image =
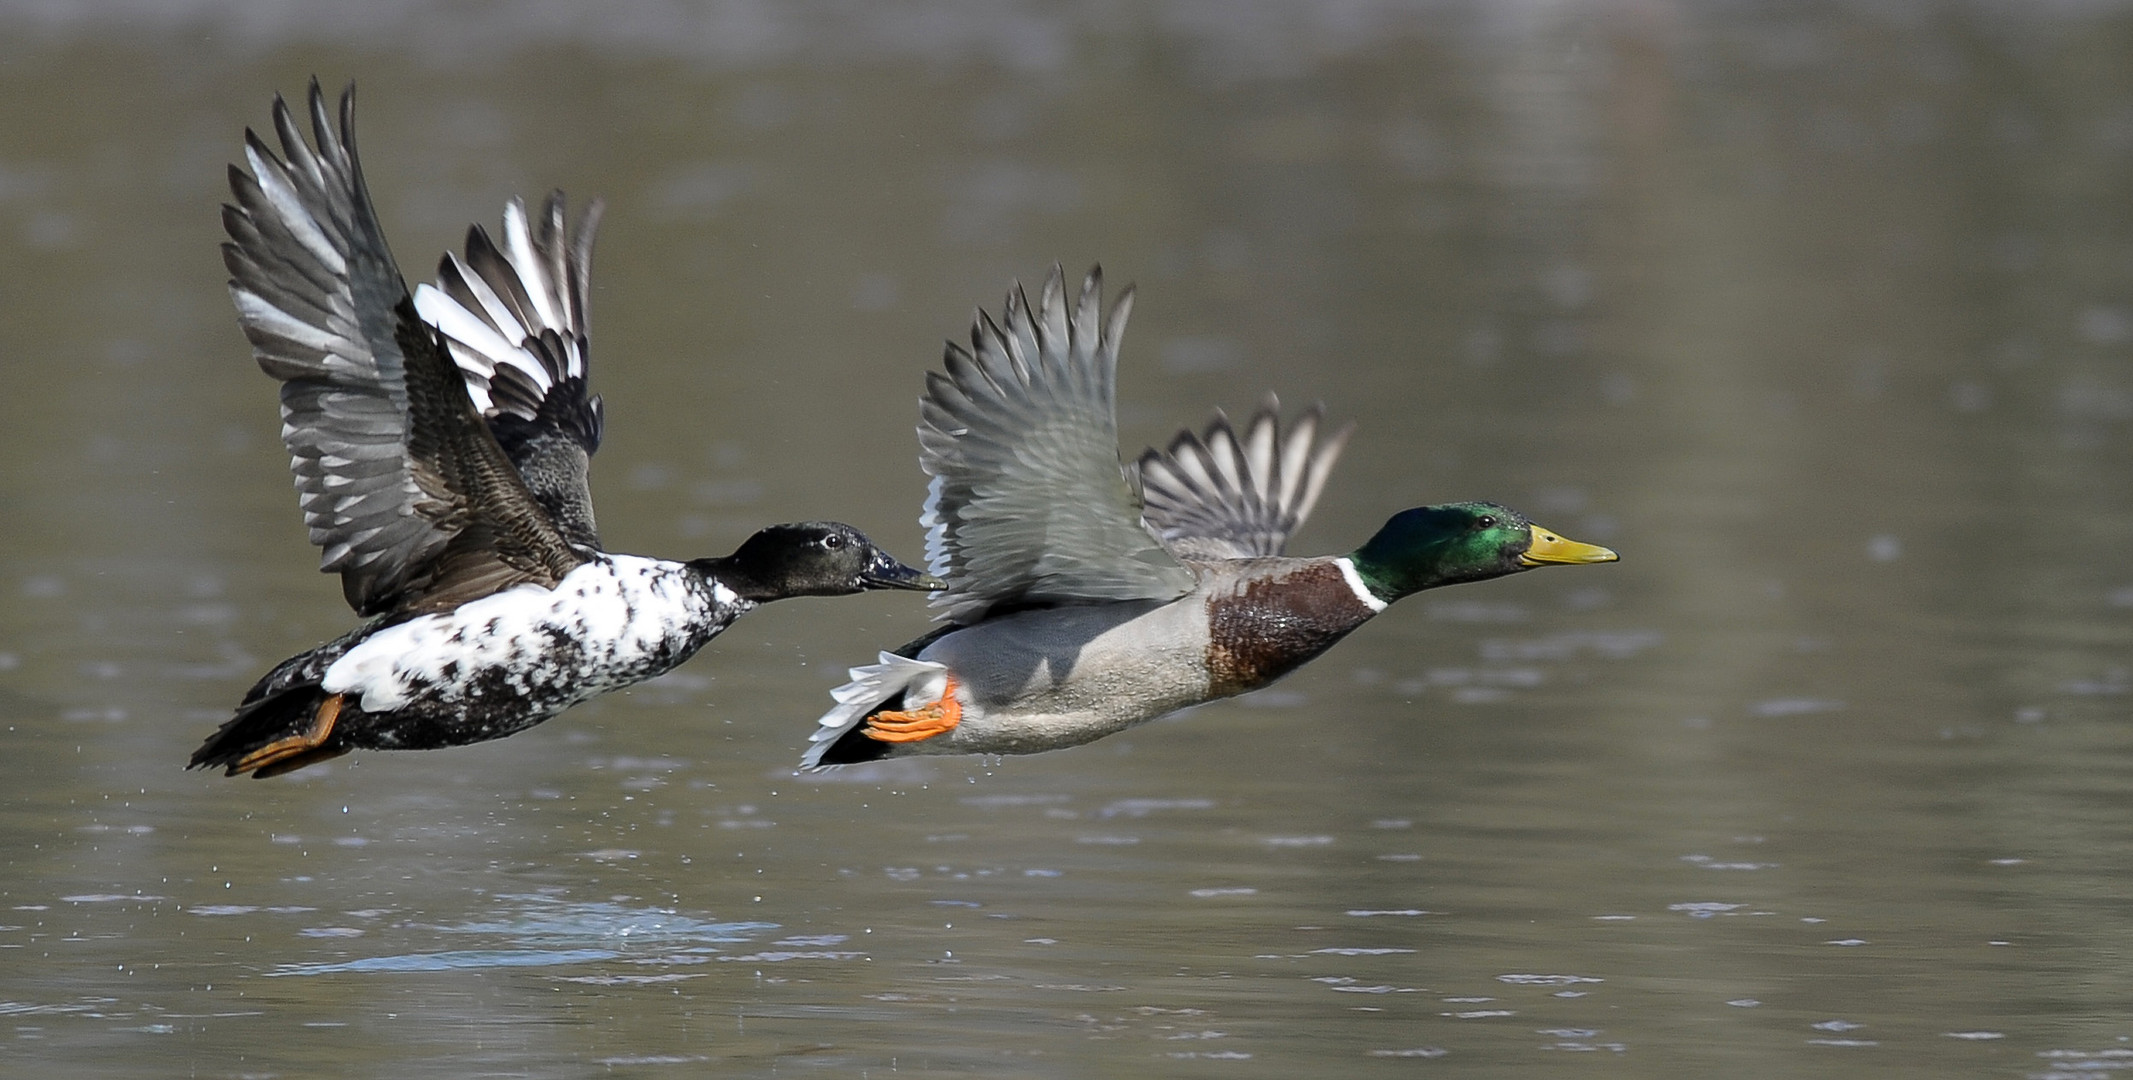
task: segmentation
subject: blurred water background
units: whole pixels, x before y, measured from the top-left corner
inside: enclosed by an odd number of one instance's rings
[[[1088,2],[130,3],[0,2],[0,1073],[12,1076],[1492,1076],[2089,1077],[2133,1067],[2133,565],[2133,6],[2112,2]],[[915,394],[944,337],[1056,260],[1141,286],[1119,392],[1128,451],[1274,390],[1360,427],[1299,550],[1348,550],[1398,507],[1465,497],[1499,500],[1625,561],[1419,595],[1276,688],[1068,752],[1012,760],[944,759],[796,778],[797,752],[843,668],[926,627],[911,596],[789,602],[753,615],[677,674],[502,742],[432,754],[361,754],[265,784],[181,771],[185,756],[265,667],[350,623],[302,532],[277,437],[274,387],[251,362],[225,295],[217,211],[241,131],[312,76],[358,82],[363,160],[404,271],[416,276],[512,195],[605,195],[593,349],[610,422],[594,485],[611,547],[676,557],[723,552],[763,522],[837,516],[916,558]]]

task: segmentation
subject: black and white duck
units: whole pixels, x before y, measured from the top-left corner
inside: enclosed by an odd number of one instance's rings
[[[312,146],[279,96],[272,110],[280,156],[247,130],[246,169],[231,166],[224,255],[238,317],[262,368],[281,382],[282,429],[310,537],[363,623],[343,636],[275,666],[189,762],[268,778],[357,749],[431,749],[499,738],[531,727],[597,695],[655,677],[682,663],[744,612],[779,598],[940,587],[941,582],[890,557],[849,524],[815,521],[764,528],[727,557],[674,561],[604,552],[597,533],[586,477],[602,433],[602,403],[588,388],[588,275],[599,202],[571,223],[559,192],[532,219],[518,199],[506,207],[500,244],[478,226],[469,230],[464,256],[445,255],[436,281],[409,294],[383,236],[355,155],[352,87],[341,97],[337,129],[316,80],[308,96]]]

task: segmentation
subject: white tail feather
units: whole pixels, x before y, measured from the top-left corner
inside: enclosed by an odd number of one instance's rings
[[[877,664],[850,668],[848,674],[851,681],[830,691],[837,704],[820,718],[801,763],[803,769],[824,768],[821,759],[838,739],[861,724],[872,712],[901,694],[907,708],[919,708],[939,701],[947,689],[948,678],[946,665],[880,652]]]

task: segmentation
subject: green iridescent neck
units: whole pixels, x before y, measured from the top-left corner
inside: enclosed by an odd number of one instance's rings
[[[1530,524],[1518,512],[1491,503],[1457,503],[1413,508],[1395,515],[1364,545],[1348,556],[1365,585],[1379,600],[1388,603],[1425,589],[1501,576],[1523,569],[1517,558],[1528,542]]]

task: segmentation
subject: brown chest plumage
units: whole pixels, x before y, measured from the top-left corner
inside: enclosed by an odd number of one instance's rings
[[[1246,577],[1231,589],[1214,590],[1209,597],[1210,636],[1207,658],[1213,696],[1230,696],[1262,687],[1311,660],[1375,614],[1356,594],[1333,561],[1251,560],[1279,568],[1278,574]]]

